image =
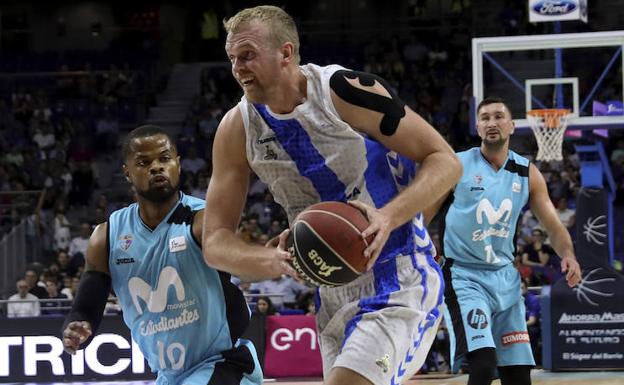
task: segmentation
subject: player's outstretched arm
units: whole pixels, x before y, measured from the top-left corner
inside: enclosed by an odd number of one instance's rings
[[[223,118],[217,130],[213,146],[213,171],[206,196],[206,208],[203,214],[203,224],[202,246],[204,258],[207,264],[213,268],[231,273],[246,281],[254,281],[273,278],[284,274],[297,275],[287,261],[292,257],[285,247],[287,234],[283,234],[277,247],[271,248],[248,244],[235,235],[246,200],[250,173],[245,150],[245,133],[241,115],[238,107],[234,107]]]
[[[336,72],[331,79],[332,100],[340,117],[356,129],[385,145],[389,149],[421,163],[416,177],[410,185],[384,207],[377,210],[361,202],[354,204],[366,212],[371,225],[363,233],[364,237],[376,233],[376,237],[364,253],[371,258],[369,266],[373,264],[392,230],[410,220],[418,213],[436,204],[459,180],[462,170],[461,164],[451,147],[434,128],[402,102],[387,83],[379,77],[370,74],[345,70]]]
[[[581,269],[576,259],[571,238],[567,230],[562,224],[550,199],[545,181],[541,173],[534,164],[529,164],[529,190],[530,208],[540,222],[544,227],[551,241],[551,244],[556,253],[561,257],[561,271],[566,273],[566,279],[569,286],[572,287],[579,283],[581,279]]]
[[[111,279],[108,265],[107,222],[97,226],[90,238],[86,254],[85,272],[81,276],[80,284],[70,312],[66,317],[63,327],[62,335],[64,350],[73,355],[79,349],[87,345],[98,328],[102,318],[107,299],[111,289]]]

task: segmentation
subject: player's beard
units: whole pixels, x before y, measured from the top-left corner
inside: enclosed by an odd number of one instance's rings
[[[146,190],[141,191],[137,190],[137,194],[148,201],[155,203],[163,203],[169,200],[172,196],[178,192],[179,188],[179,182],[175,187],[171,185],[171,181],[167,181],[167,183],[163,185],[156,187],[150,187]]]
[[[482,139],[482,143],[483,143],[485,147],[494,150],[502,149],[507,142],[508,138],[504,138],[499,133],[499,138],[494,140],[489,140],[486,138]]]

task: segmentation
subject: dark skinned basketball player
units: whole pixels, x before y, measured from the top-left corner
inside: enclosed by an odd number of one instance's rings
[[[299,65],[299,38],[293,19],[279,7],[261,6],[243,10],[225,22],[227,37],[225,49],[232,65],[232,73],[244,92],[244,97],[221,121],[213,146],[213,173],[207,193],[203,242],[205,259],[209,265],[242,276],[255,277],[256,259],[279,259],[285,261],[290,257],[284,247],[264,248],[248,244],[236,237],[235,232],[246,199],[250,169],[268,185],[277,202],[284,207],[291,222],[300,211],[319,201],[348,201],[367,215],[370,225],[362,232],[362,237],[375,236],[363,254],[368,260],[368,271],[345,286],[319,288],[317,321],[326,385],[398,384],[412,375],[422,365],[436,332],[441,315],[443,284],[440,270],[433,259],[434,249],[423,223],[421,211],[439,199],[458,181],[462,169],[452,150],[436,130],[404,104],[384,80],[371,74],[356,72],[337,66]]]
[[[229,275],[206,265],[201,250],[201,239],[204,201],[179,192],[180,164],[176,148],[167,134],[160,127],[147,125],[129,132],[123,146],[123,173],[136,191],[137,203],[113,212],[107,222],[97,226],[90,238],[86,256],[86,268],[63,332],[63,343],[66,351],[72,354],[87,345],[98,329],[111,286],[117,295],[123,311],[124,320],[153,371],[158,373],[156,384],[223,385],[249,385],[262,383],[262,375],[253,344],[240,338],[249,323],[249,309],[240,290],[230,283]],[[256,264],[257,276],[271,277],[281,270],[279,261],[273,258],[273,265]]]

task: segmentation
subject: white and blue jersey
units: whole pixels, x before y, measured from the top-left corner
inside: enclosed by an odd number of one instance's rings
[[[477,265],[488,268],[498,268],[513,263],[515,251],[515,237],[517,224],[522,208],[527,204],[529,193],[528,167],[529,160],[510,150],[508,158],[504,165],[497,172],[483,156],[479,148],[474,148],[457,154],[463,166],[463,174],[454,191],[451,204],[446,214],[443,238],[443,255],[459,264]]]
[[[322,67],[309,63],[299,68],[307,80],[306,100],[287,115],[273,112],[265,105],[249,103],[244,97],[239,104],[246,135],[246,153],[249,166],[269,188],[277,202],[285,209],[290,221],[310,205],[323,201],[359,200],[377,208],[383,207],[408,186],[416,175],[417,165],[414,161],[399,155],[375,140],[358,132],[340,118],[331,99],[330,78],[337,71],[346,69],[336,65]],[[344,286],[319,288],[317,324],[325,374],[336,366],[350,368],[376,384],[395,384],[412,375],[424,361],[441,316],[444,286],[440,270],[434,259],[435,251],[420,214],[392,232],[372,270]]]
[[[140,218],[139,207],[136,203],[112,213],[108,222],[109,265],[113,287],[123,311],[124,320],[153,371],[158,372],[157,384],[210,384],[220,381],[215,365],[234,355],[249,375],[242,381],[243,371],[237,381],[227,383],[244,384],[261,383],[261,375],[253,345],[239,339],[249,322],[250,313],[242,293],[229,282],[229,276],[206,265],[199,245],[192,233],[193,218],[196,212],[204,207],[204,201],[180,193],[180,200],[155,229],[148,228]],[[248,377],[253,374],[255,378],[250,383]]]
[[[265,105],[248,103],[244,97],[239,104],[247,136],[247,157],[251,168],[269,188],[275,199],[286,211],[290,221],[308,206],[323,201],[344,201],[356,199],[378,208],[383,207],[410,183],[415,175],[417,167],[414,161],[389,150],[380,143],[359,133],[340,118],[332,102],[329,81],[333,73],[344,68],[337,65],[324,67],[308,64],[300,67],[307,80],[307,98],[289,114],[276,114]],[[376,264],[384,263],[398,255],[411,255],[416,251],[431,251],[432,244],[422,221],[422,215],[418,214],[415,219],[392,232]]]

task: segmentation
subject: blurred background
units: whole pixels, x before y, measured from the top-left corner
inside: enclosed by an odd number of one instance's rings
[[[212,141],[222,115],[237,103],[242,93],[232,78],[224,50],[225,35],[220,22],[245,7],[269,3],[281,6],[296,19],[301,37],[302,63],[335,64],[380,75],[389,81],[406,103],[439,130],[457,152],[480,143],[469,129],[472,92],[471,39],[476,37],[548,34],[555,32],[553,23],[529,23],[526,1],[452,0],[407,0],[384,2],[369,0],[256,2],[239,0],[207,1],[3,1],[0,5],[0,299],[7,299],[25,289],[40,300],[40,306],[27,315],[55,317],[67,311],[83,268],[87,241],[94,226],[105,221],[111,212],[133,202],[133,194],[121,172],[120,140],[129,130],[146,123],[161,125],[175,138],[182,160],[182,191],[203,199],[211,174]],[[313,314],[312,289],[285,278],[276,282],[240,283],[252,306],[283,314]],[[248,202],[239,230],[240,237],[262,244],[288,226],[283,210],[276,204],[264,184],[253,177]],[[565,145],[563,163],[540,165],[559,213],[574,238],[576,200],[580,185],[580,165],[573,146]],[[614,130],[603,141],[617,190],[613,205],[615,250],[612,266],[620,271],[624,255],[624,130]],[[530,212],[523,216],[518,240],[518,265],[529,288],[552,284],[559,276],[556,265],[524,266],[522,257],[534,243],[549,243]],[[589,23],[564,22],[559,27],[563,33],[617,30],[624,24],[624,8],[619,0],[601,0],[588,3]],[[511,147],[518,152],[533,157],[537,149],[532,135],[517,135]],[[446,371],[448,360],[443,334],[428,370]],[[5,301],[0,308],[0,317],[12,316]],[[113,300],[106,312],[119,312]],[[431,227],[432,237],[437,241],[436,225]]]

